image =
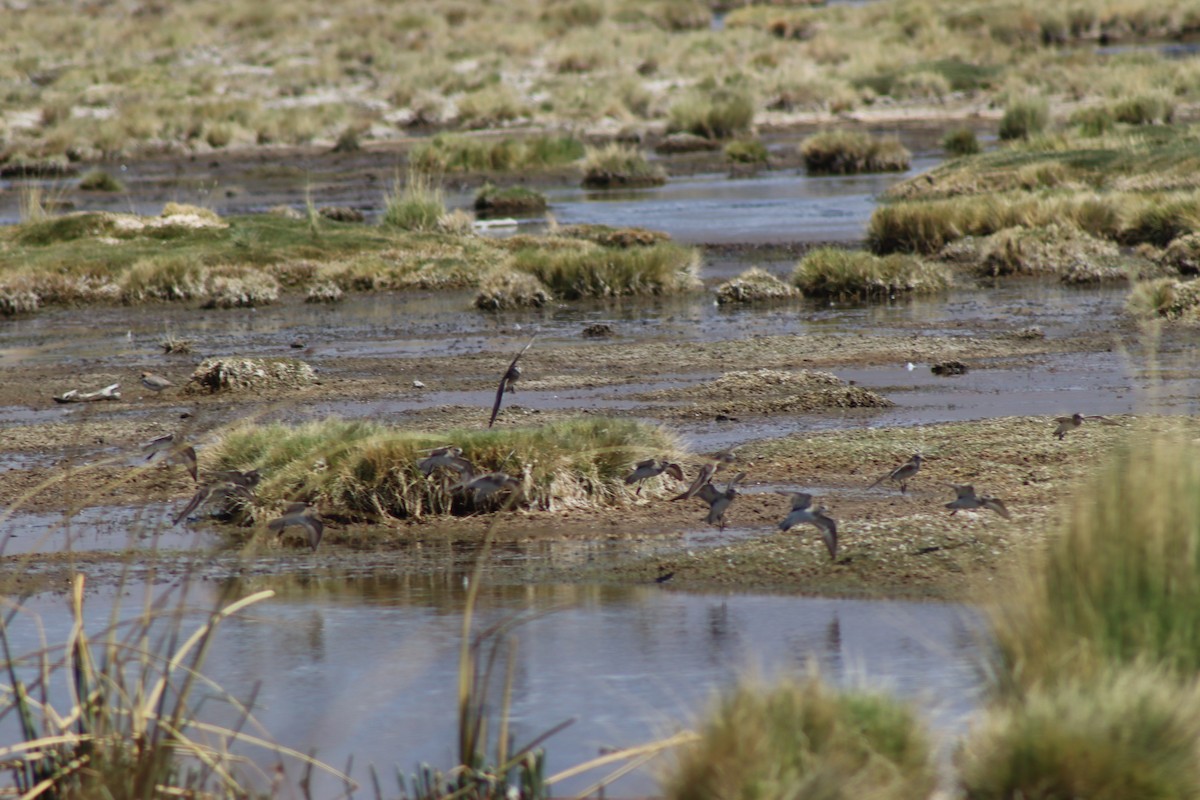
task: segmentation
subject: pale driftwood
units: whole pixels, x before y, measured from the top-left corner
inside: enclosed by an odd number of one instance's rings
[[[53,398],[55,402],[62,403],[85,402],[112,400],[120,400],[119,383],[115,383],[100,390],[84,393],[74,389]]]

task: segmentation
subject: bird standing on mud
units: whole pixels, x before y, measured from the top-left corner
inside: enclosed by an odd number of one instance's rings
[[[974,510],[985,508],[995,512],[1005,519],[1011,519],[1011,516],[1005,505],[1000,499],[986,495],[977,495],[973,486],[949,483],[945,484],[954,489],[957,496],[955,500],[945,504],[946,508],[951,510],[952,517],[959,510]]]
[[[827,509],[823,506],[811,507],[812,495],[804,492],[794,492],[790,494],[792,501],[791,512],[777,526],[782,531],[786,531],[797,524],[806,523],[812,524],[820,530],[824,541],[832,560],[836,560],[837,547],[838,543],[836,521],[826,515]]]
[[[898,483],[902,494],[906,492],[907,482],[920,471],[923,458],[920,453],[915,453],[909,460],[889,473],[876,480],[869,488],[873,488],[885,480],[889,480]]]
[[[172,382],[163,376],[147,371],[143,371],[140,375],[140,382],[146,388],[156,393],[158,393],[166,389],[175,386]]]
[[[492,427],[498,414],[505,391],[515,392],[514,384],[521,376],[521,370],[518,365],[518,361],[534,342],[535,336],[515,356],[500,380],[489,422],[488,427]]]
[[[1092,420],[1100,421],[1102,424],[1115,426],[1121,424],[1102,415],[1090,415],[1086,416],[1079,413],[1075,413],[1070,416],[1058,417],[1054,420],[1057,424],[1054,434],[1060,441],[1065,439],[1067,433],[1080,427],[1085,421]]]

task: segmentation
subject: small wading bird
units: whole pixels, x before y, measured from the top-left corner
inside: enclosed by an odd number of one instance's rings
[[[881,477],[872,484],[869,488],[873,488],[886,480],[888,480],[898,483],[901,493],[905,493],[908,481],[917,474],[920,469],[923,458],[920,453],[915,453],[909,460],[889,473]]]
[[[521,481],[502,472],[493,472],[476,477],[468,478],[452,487],[450,487],[450,491],[473,492],[476,505],[492,494],[505,488],[519,489]]]
[[[315,514],[315,509],[306,503],[301,502],[289,503],[282,516],[268,523],[268,529],[275,531],[277,536],[282,536],[287,527],[300,526],[305,530],[310,548],[315,553],[322,538],[324,526],[322,522]]]
[[[788,493],[792,500],[791,512],[777,526],[782,531],[786,531],[797,524],[806,523],[812,524],[820,530],[824,541],[832,560],[836,560],[837,544],[837,529],[835,520],[827,516],[827,509],[823,506],[811,507],[812,495],[807,493],[799,492]]]
[[[724,491],[719,490],[710,483],[706,483],[695,495],[710,505],[710,510],[705,521],[710,524],[717,524],[722,531],[725,527],[724,515],[730,505],[739,493],[734,486],[745,477],[746,473],[740,472],[729,481]]]
[[[1054,420],[1057,424],[1054,434],[1060,441],[1064,439],[1067,433],[1078,428],[1086,421],[1091,420],[1095,420],[1107,425],[1120,425],[1116,421],[1101,415],[1090,415],[1086,416],[1079,413],[1075,413],[1070,416],[1058,417]]]
[[[427,478],[437,468],[444,468],[455,472],[467,479],[474,475],[475,471],[474,465],[467,459],[462,457],[462,448],[455,446],[445,446],[428,451],[430,455],[417,461],[417,466]]]
[[[488,427],[492,427],[499,411],[505,392],[515,392],[515,383],[521,376],[522,372],[518,365],[518,361],[534,342],[535,336],[517,353],[500,380],[489,422]]]
[[[146,462],[151,460],[160,453],[166,453],[164,464],[177,464],[185,466],[194,481],[198,483],[197,455],[193,446],[184,444],[181,439],[178,443],[175,434],[168,434],[151,440],[141,445],[141,449],[147,453]]]
[[[163,376],[147,371],[143,371],[140,375],[140,382],[144,387],[157,393],[174,386],[172,382]]]
[[[254,489],[261,480],[261,475],[256,469],[243,472],[231,471],[216,473],[211,480],[199,488],[185,507],[173,521],[173,525],[177,525],[206,504],[215,502],[222,506],[229,500],[237,498],[244,501],[253,499]]]
[[[1001,499],[986,495],[977,495],[973,486],[948,483],[946,485],[954,489],[957,496],[955,500],[945,504],[946,508],[951,510],[952,517],[959,510],[974,510],[985,508],[993,511],[1006,519],[1011,519],[1011,516]]]
[[[665,458],[660,461],[652,458],[638,462],[633,471],[624,478],[624,482],[628,485],[640,482],[664,473],[670,475],[680,482],[684,480],[682,469],[679,465],[669,461]],[[641,485],[637,487],[636,494],[640,495]]]

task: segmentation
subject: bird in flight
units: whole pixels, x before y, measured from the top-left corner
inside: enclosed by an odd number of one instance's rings
[[[515,391],[514,383],[521,377],[521,370],[518,365],[518,361],[534,342],[536,334],[515,356],[500,380],[490,418],[488,428],[492,427],[497,416],[502,402],[503,396],[506,391],[511,392]]]
[[[797,524],[806,523],[812,524],[821,531],[823,540],[828,550],[832,560],[836,560],[837,544],[837,530],[836,521],[827,516],[827,509],[823,506],[812,507],[812,495],[804,492],[794,492],[789,494],[792,499],[792,505],[790,513],[777,526],[782,531],[786,531]]]
[[[306,503],[298,502],[289,505],[285,510],[282,516],[269,522],[267,528],[276,532],[277,536],[281,536],[288,527],[300,525],[306,532],[310,548],[315,552],[322,538],[324,526],[321,520],[316,516],[315,509]]]
[[[253,500],[254,489],[261,480],[261,475],[256,469],[243,472],[229,471],[218,473],[208,482],[199,488],[185,507],[174,519],[173,525],[177,525],[204,505],[213,502],[223,503],[234,498],[244,501]]]
[[[952,517],[959,510],[974,510],[985,508],[995,512],[1005,519],[1011,519],[1011,516],[1005,505],[1000,499],[986,495],[977,495],[973,486],[949,483],[945,484],[954,489],[957,495],[955,500],[945,504],[946,508],[950,509]]]
[[[173,463],[185,466],[194,481],[198,482],[197,454],[194,447],[185,443],[174,434],[168,434],[155,438],[141,445],[141,449],[147,453],[146,462],[151,460],[160,453],[166,453],[165,460],[167,464]]]
[[[474,476],[475,470],[473,463],[462,456],[462,448],[455,446],[446,446],[430,450],[428,456],[417,461],[417,466],[427,478],[436,469],[441,467],[458,473],[466,479]]]
[[[746,472],[740,472],[728,482],[725,490],[719,490],[710,482],[704,484],[696,494],[700,499],[709,504],[710,510],[705,521],[710,524],[717,524],[722,531],[725,527],[724,515],[728,508],[739,493],[736,489],[736,484],[746,476]]]
[[[664,458],[660,461],[652,458],[638,462],[632,472],[625,477],[624,481],[627,485],[637,483],[664,473],[668,474],[680,481],[684,480],[682,469],[678,464],[671,462]],[[639,485],[636,493],[640,495],[641,486]]]

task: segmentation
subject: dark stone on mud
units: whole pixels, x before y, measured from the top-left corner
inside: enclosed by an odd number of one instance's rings
[[[604,323],[597,323],[586,326],[581,333],[584,338],[609,338],[615,336],[615,332],[611,325]]]
[[[934,375],[947,376],[965,375],[969,370],[968,366],[960,361],[952,360],[932,364],[931,371]]]
[[[363,212],[359,210],[344,206],[327,206],[319,209],[318,213],[322,216],[333,221],[352,223],[361,223],[365,221],[365,216]]]

